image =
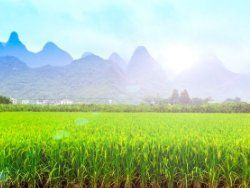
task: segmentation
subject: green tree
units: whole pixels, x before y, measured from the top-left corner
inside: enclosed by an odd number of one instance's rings
[[[11,104],[12,102],[10,98],[4,96],[0,96],[0,104]]]
[[[179,94],[178,90],[174,89],[170,98],[169,99],[169,103],[174,104],[180,103],[179,102]]]
[[[188,92],[186,89],[182,91],[179,98],[179,102],[182,104],[190,104],[192,101],[189,96]]]

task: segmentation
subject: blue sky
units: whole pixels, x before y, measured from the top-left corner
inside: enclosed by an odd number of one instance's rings
[[[30,0],[0,0],[0,41],[6,41],[11,31],[17,31],[23,41],[31,51],[39,51],[47,41],[53,41],[61,47],[69,52],[76,58],[80,57],[85,51],[90,51],[107,58],[111,52],[116,51],[122,55],[125,59],[129,59],[136,46],[141,45],[146,46],[154,57],[160,61],[167,67],[179,70],[189,66],[192,62],[196,61],[201,54],[213,54],[219,57],[229,69],[239,72],[250,72],[250,1],[242,0],[156,0],[96,0],[92,1],[78,0],[44,0],[40,1]]]

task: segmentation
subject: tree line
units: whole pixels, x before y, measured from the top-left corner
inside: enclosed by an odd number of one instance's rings
[[[174,105],[179,104],[183,105],[196,104],[203,104],[207,103],[213,99],[209,98],[204,98],[206,99],[198,98],[191,98],[187,90],[185,89],[179,92],[177,89],[174,89],[170,97],[166,99],[164,99],[158,96],[156,97],[146,97],[144,100],[145,103],[150,104],[170,104]]]
[[[13,105],[5,104],[0,104],[0,112],[16,112],[20,111],[33,112],[160,112],[183,113],[250,113],[250,104],[241,102],[242,103],[219,103],[194,105],[192,104],[188,105],[174,104],[175,105],[169,104],[155,104],[157,105],[145,104],[132,105],[124,104],[111,104],[113,105],[105,104],[84,104],[62,105],[36,105],[26,104],[28,105],[20,104]]]
[[[102,112],[179,112],[183,112],[208,113],[250,113],[250,104],[245,102],[241,102],[240,98],[228,99],[222,103],[208,103],[209,99],[190,98],[190,97],[186,89],[179,93],[177,90],[174,90],[171,96],[167,99],[154,98],[154,102],[152,105],[152,98],[146,102],[139,104],[82,104],[60,105],[45,105],[23,104],[16,104],[8,105],[12,103],[11,99],[6,97],[0,96],[0,112],[22,111],[39,112]]]
[[[170,97],[166,99],[163,98],[158,96],[154,97],[146,97],[143,101],[144,103],[154,105],[168,104],[175,105],[197,105],[206,104],[214,100],[210,97],[205,98],[201,98],[195,97],[196,98],[191,98],[187,90],[185,89],[179,92],[177,89],[174,89]],[[233,99],[229,98],[224,101],[224,103],[242,103],[241,98],[237,97]]]

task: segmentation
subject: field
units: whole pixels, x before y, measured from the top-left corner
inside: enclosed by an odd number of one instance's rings
[[[84,113],[76,112],[72,113],[60,112],[1,112],[0,117],[0,184],[7,187],[27,186],[50,187],[99,187],[207,187],[249,187],[250,183],[250,114],[227,114],[163,113],[105,113],[95,112]]]

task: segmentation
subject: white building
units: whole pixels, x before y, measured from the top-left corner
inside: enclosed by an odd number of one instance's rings
[[[60,104],[63,105],[68,105],[73,104],[73,101],[66,99],[64,99],[60,101]]]
[[[31,102],[28,100],[23,100],[22,99],[21,104],[29,104]]]
[[[17,104],[18,103],[17,99],[15,99],[11,97],[10,98],[10,99],[13,104]]]

